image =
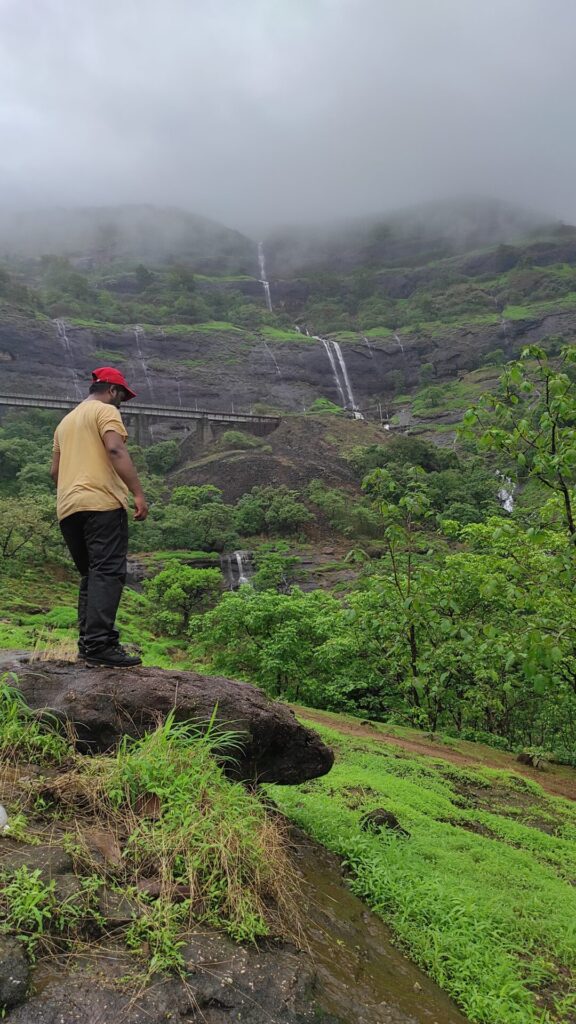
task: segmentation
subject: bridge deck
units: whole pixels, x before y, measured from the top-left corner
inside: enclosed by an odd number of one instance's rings
[[[265,415],[257,415],[246,413],[232,413],[209,410],[200,410],[187,407],[172,406],[157,404],[151,405],[131,404],[122,406],[122,415],[156,418],[173,418],[183,420],[209,420],[214,422],[262,424],[271,425],[280,423],[280,417]],[[0,394],[0,405],[16,407],[41,408],[63,410],[70,410],[78,404],[78,400],[61,397],[39,395],[19,394]]]

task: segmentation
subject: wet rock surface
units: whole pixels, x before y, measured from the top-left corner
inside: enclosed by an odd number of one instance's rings
[[[13,670],[17,675],[19,688],[31,708],[49,710],[60,718],[72,722],[77,733],[79,749],[86,751],[103,751],[111,748],[122,735],[140,736],[173,710],[177,721],[208,722],[215,710],[218,725],[238,733],[242,747],[227,768],[228,774],[245,781],[274,782],[281,784],[296,784],[328,773],[333,763],[333,753],[313,731],[300,725],[293,712],[284,706],[273,702],[253,686],[221,677],[208,677],[196,673],[141,667],[129,670],[89,668],[80,663],[56,662],[27,662],[9,658],[0,660],[0,671]]]
[[[430,979],[393,947],[389,930],[346,886],[339,860],[296,829],[290,831],[294,864],[302,886],[299,903],[302,950],[282,940],[269,939],[249,944],[236,944],[221,933],[201,925],[186,935],[182,953],[185,965],[185,978],[156,974],[146,983],[137,975],[144,965],[123,946],[122,931],[138,914],[138,907],[128,898],[105,887],[98,894],[102,925],[78,955],[41,958],[31,975],[22,948],[14,938],[0,941],[0,1002],[10,1010],[6,1019],[15,1024],[160,1024],[165,1021],[202,1022],[206,1024],[410,1024],[466,1024],[464,1017]],[[53,836],[53,847],[28,845],[6,837],[0,841],[0,869],[9,873],[25,863],[31,872],[39,868],[45,881],[51,880],[60,899],[74,905],[81,886],[78,877],[70,871],[70,861]]]
[[[35,976],[36,993],[23,1005],[9,1015],[10,1024],[113,1024],[159,1024],[164,1021],[199,1022],[206,1024],[304,1024],[321,1021],[325,1024],[341,1024],[340,1018],[320,1011],[313,1000],[314,972],[307,956],[284,944],[266,943],[259,946],[237,946],[220,934],[205,928],[192,933],[183,951],[187,972],[184,979],[157,975],[138,991],[122,980],[135,964],[126,955],[104,945],[94,949],[89,961],[71,957],[65,969],[38,969]]]
[[[72,859],[60,846],[50,844],[28,845],[6,837],[0,843],[0,870],[16,871],[25,865],[30,871],[39,871],[39,877],[45,885],[57,876],[68,875],[72,870]]]
[[[239,347],[234,332],[199,332],[191,325],[188,333],[166,336],[159,327],[145,333],[140,340],[155,401],[174,405],[174,384],[177,379],[183,405],[214,410],[230,410],[232,404],[247,411],[253,403],[264,402],[277,409],[301,410],[321,394],[340,405],[340,398],[323,345],[312,340],[286,341],[274,348],[274,361],[258,338]],[[576,319],[574,312],[561,310],[524,321],[511,321],[505,331],[499,323],[462,325],[447,329],[440,339],[436,334],[412,333],[402,329],[403,352],[393,337],[385,335],[370,342],[370,349],[361,341],[345,346],[345,359],[356,399],[364,410],[373,405],[375,397],[399,391],[394,375],[401,374],[406,388],[418,385],[420,364],[431,361],[439,380],[477,367],[480,356],[501,347],[510,359],[520,344],[534,343],[546,335],[572,330]],[[0,322],[0,351],[5,381],[3,390],[10,393],[48,394],[56,330],[53,322],[19,319],[14,322]],[[149,386],[137,349],[133,328],[112,331],[103,326],[96,329],[70,324],[67,329],[75,369],[87,388],[95,350],[104,349],[121,357],[130,367],[130,378],[137,392],[148,396]],[[405,296],[426,283],[429,268],[420,268],[409,274],[398,270],[381,278],[382,295]],[[277,299],[286,299],[288,312],[297,315],[306,287],[291,281],[285,295],[281,281],[271,283]],[[190,425],[176,420],[171,425],[154,423],[154,437],[170,436],[172,426],[182,435]],[[484,271],[484,265],[475,267],[472,255],[467,270]]]
[[[9,1009],[18,1005],[25,1000],[29,983],[30,969],[23,947],[15,938],[0,936],[0,1008],[4,1007]]]

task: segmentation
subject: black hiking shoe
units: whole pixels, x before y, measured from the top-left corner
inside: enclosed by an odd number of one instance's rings
[[[84,654],[84,660],[88,666],[94,666],[125,668],[133,667],[143,664],[140,656],[128,654],[119,644],[94,654]]]

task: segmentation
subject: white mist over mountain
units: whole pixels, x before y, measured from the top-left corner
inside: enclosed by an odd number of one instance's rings
[[[275,224],[356,216],[461,193],[501,196],[567,219],[576,219],[576,141],[571,130],[576,80],[573,43],[576,33],[576,7],[565,0],[406,0],[402,5],[385,0],[220,0],[209,5],[200,0],[105,0],[79,5],[66,0],[40,0],[32,7],[17,0],[0,0],[0,190],[4,201],[16,205],[151,203],[181,206],[259,236]]]

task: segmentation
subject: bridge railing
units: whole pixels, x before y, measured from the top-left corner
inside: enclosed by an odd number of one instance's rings
[[[148,417],[205,420],[211,420],[215,422],[278,424],[282,417],[238,412],[228,412],[158,404],[147,405],[136,403],[123,406],[123,415]],[[62,396],[52,396],[17,393],[11,394],[0,394],[0,405],[19,407],[58,409],[73,409],[79,401]]]

